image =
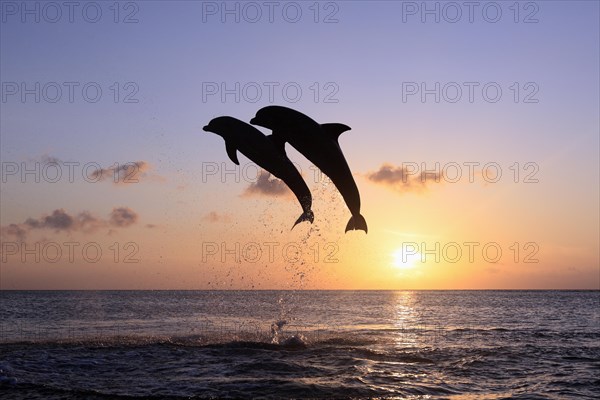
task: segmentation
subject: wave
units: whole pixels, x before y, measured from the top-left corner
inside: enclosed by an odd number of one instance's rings
[[[280,349],[302,349],[314,346],[360,346],[371,342],[350,337],[341,337],[321,332],[308,332],[303,334],[281,333],[277,335],[269,335],[262,333],[252,333],[228,335],[218,334],[170,335],[124,335],[71,337],[30,339],[16,339],[9,341],[5,341],[0,345],[5,347],[18,346],[29,346],[33,347],[40,346],[78,346],[101,347],[136,347],[157,345],[162,346],[229,348],[258,348],[275,350]]]

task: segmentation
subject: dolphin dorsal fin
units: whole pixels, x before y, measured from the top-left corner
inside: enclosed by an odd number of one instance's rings
[[[237,149],[230,141],[226,142],[226,150],[229,157],[236,165],[239,165],[239,162],[237,156]]]
[[[281,136],[273,134],[267,136],[267,137],[274,145],[281,155],[286,155],[285,148],[285,140],[281,138]]]
[[[339,137],[342,133],[351,129],[349,126],[339,123],[324,123],[326,124],[321,124],[321,127],[326,133],[333,141],[337,142]]]

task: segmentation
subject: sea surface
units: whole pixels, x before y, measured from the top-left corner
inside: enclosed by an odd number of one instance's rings
[[[47,399],[80,398],[92,399],[147,398],[319,398],[496,399],[511,398],[534,399],[600,398],[600,291],[86,291],[0,291],[0,399]]]

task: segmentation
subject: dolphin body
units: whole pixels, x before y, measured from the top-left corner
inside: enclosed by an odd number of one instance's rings
[[[312,209],[312,196],[309,189],[297,169],[287,157],[283,148],[278,147],[270,136],[266,136],[253,126],[235,118],[227,116],[213,118],[202,130],[220,135],[225,140],[227,155],[238,166],[237,150],[239,151],[262,168],[283,181],[292,191],[296,196],[303,210],[303,214],[299,217],[292,228],[299,223],[305,221],[314,222],[314,215]]]
[[[368,230],[366,221],[360,213],[360,195],[352,174],[338,142],[339,135],[351,128],[343,124],[333,123],[320,125],[308,116],[295,110],[281,106],[268,106],[259,110],[256,115],[250,122],[255,125],[261,126],[272,130],[274,139],[283,143],[288,142],[330,178],[343,197],[352,215],[346,227],[345,232],[349,230]]]

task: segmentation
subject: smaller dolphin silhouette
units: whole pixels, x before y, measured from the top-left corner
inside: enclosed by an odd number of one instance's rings
[[[344,199],[352,215],[346,226],[345,233],[349,230],[368,230],[366,221],[360,213],[360,195],[350,169],[338,142],[339,135],[351,128],[343,124],[333,123],[319,125],[316,121],[302,113],[290,108],[279,106],[268,106],[259,110],[250,122],[255,125],[261,126],[272,130],[274,139],[279,142],[288,142],[330,178]]]
[[[296,196],[303,210],[303,214],[296,221],[292,229],[299,223],[305,221],[314,222],[314,215],[312,209],[312,196],[309,189],[297,169],[287,157],[283,145],[278,145],[270,136],[266,136],[253,126],[235,118],[227,116],[213,118],[202,130],[214,133],[225,139],[227,155],[238,166],[237,150],[239,151],[262,168],[283,181],[292,191]]]

